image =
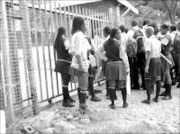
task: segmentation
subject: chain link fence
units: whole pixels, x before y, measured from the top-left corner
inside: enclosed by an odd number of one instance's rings
[[[64,26],[67,30],[68,37],[71,39],[71,31],[72,21],[74,16],[79,16],[83,17],[86,21],[89,32],[88,33],[90,37],[92,37],[97,47],[103,43],[102,32],[103,27],[110,25],[109,15],[79,6],[65,6],[55,1],[18,0],[1,0],[0,3],[0,69],[0,109],[7,111],[9,116],[10,120],[13,120],[14,114],[26,108],[26,109],[30,108],[30,112],[36,114],[38,113],[38,106],[43,102],[47,102],[52,103],[52,100],[57,98],[61,96],[62,94],[61,75],[54,72],[56,57],[55,52],[53,47],[57,32],[57,31],[60,26]],[[69,90],[72,91],[76,90],[77,86],[77,82],[71,82],[69,85]],[[97,80],[98,83],[104,79],[103,77]]]

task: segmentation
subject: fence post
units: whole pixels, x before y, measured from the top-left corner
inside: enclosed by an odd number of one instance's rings
[[[27,62],[27,71],[29,78],[30,86],[30,90],[32,102],[32,107],[33,113],[34,115],[38,114],[37,99],[36,82],[34,81],[36,81],[34,73],[34,68],[32,52],[32,46],[30,30],[30,24],[29,13],[29,9],[27,0],[19,0],[19,4],[20,10],[22,12],[20,12],[23,19],[22,20],[22,24],[21,22],[22,26],[23,36],[25,44],[24,43],[25,55],[26,55],[25,62]]]
[[[13,123],[15,116],[14,114],[13,95],[12,96],[13,90],[12,80],[11,71],[10,62],[10,58],[9,41],[8,30],[7,21],[6,4],[6,0],[2,0],[0,6],[1,4],[2,16],[2,29],[4,29],[0,32],[2,32],[2,41],[4,45],[2,45],[3,55],[3,59],[2,63],[3,62],[4,73],[5,77],[4,75],[5,81],[5,91],[6,91],[5,93],[6,97],[4,97],[8,100],[6,100],[7,104],[7,108],[6,112],[8,119],[7,117],[8,122]]]

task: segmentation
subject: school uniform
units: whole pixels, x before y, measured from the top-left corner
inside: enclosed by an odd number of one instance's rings
[[[86,37],[82,31],[77,31],[77,32],[73,34],[71,42],[71,46],[70,53],[73,55],[71,67],[69,73],[72,75],[77,76],[78,80],[78,94],[80,106],[80,109],[85,110],[87,106],[86,105],[86,99],[88,84],[88,77],[89,61],[87,55],[88,51],[92,48],[91,47]],[[81,62],[81,67],[80,65]]]
[[[164,35],[161,39],[162,49],[162,51],[161,51],[164,56],[173,64],[171,66],[165,59],[161,58],[161,60],[163,68],[163,80],[165,87],[165,92],[164,96],[168,96],[167,95],[171,98],[171,87],[172,81],[170,73],[171,68],[174,66],[174,62],[172,56],[170,52],[171,50],[171,36],[168,34]]]
[[[145,74],[145,87],[147,91],[147,98],[148,96],[147,100],[149,101],[150,104],[151,94],[151,88],[152,84],[156,82],[157,86],[156,95],[155,100],[158,101],[159,91],[160,93],[161,77],[161,68],[162,68],[160,56],[161,48],[161,44],[159,40],[157,40],[157,39],[154,35],[146,39],[145,44],[145,49],[146,53],[148,52],[150,53],[150,57],[149,68],[148,73]],[[146,99],[145,102],[146,104]]]
[[[120,53],[119,49],[120,45],[118,41],[115,39],[110,38],[106,43],[105,41],[104,47],[106,54],[107,58],[108,58],[107,62],[106,71],[106,78],[109,84],[109,88],[110,98],[113,103],[112,104],[114,103],[114,99],[116,90],[116,82],[118,82],[119,86],[120,90],[121,88],[123,99],[123,104],[124,106],[127,105],[126,100],[127,95],[126,86],[126,78],[127,64],[123,62],[123,61],[120,57]]]
[[[56,39],[56,45],[55,49],[57,53],[57,59],[55,67],[55,72],[61,73],[62,80],[63,100],[63,106],[74,106],[69,102],[76,102],[69,96],[68,85],[69,84],[71,77],[71,75],[69,75],[69,69],[71,64],[72,58],[72,57],[69,53],[68,51],[70,47],[70,44],[68,40],[63,39],[62,38],[60,42],[60,39]]]

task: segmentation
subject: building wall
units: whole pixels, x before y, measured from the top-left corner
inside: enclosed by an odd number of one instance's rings
[[[80,5],[83,7],[92,9],[97,11],[100,12],[107,14],[111,15],[110,16],[110,19],[112,23],[112,27],[117,27],[121,24],[123,24],[123,21],[122,21],[120,16],[124,10],[125,8],[125,6],[123,5],[119,5],[119,1],[118,3],[117,0],[102,0],[102,1],[90,3]]]
[[[102,1],[90,3],[80,5],[87,8],[90,8],[94,10],[96,10],[100,12],[107,13],[109,12],[109,8],[113,8],[118,5],[118,2],[115,0],[102,0]]]

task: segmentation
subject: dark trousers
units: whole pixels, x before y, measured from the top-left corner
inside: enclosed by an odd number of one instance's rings
[[[66,101],[70,98],[68,89],[68,85],[70,81],[71,77],[69,74],[65,73],[61,73],[62,79],[62,87],[63,97],[63,101]]]
[[[88,74],[89,72],[88,83],[88,90],[92,98],[96,97],[95,96],[94,89],[94,80],[95,72],[95,68],[91,67],[91,64],[89,67]]]
[[[139,88],[138,77],[138,68],[137,64],[138,66],[137,62],[137,58],[135,57],[128,57],[130,66],[130,72],[131,82],[131,86],[134,87]]]
[[[138,70],[141,76],[142,82],[142,86],[144,90],[145,88],[145,64],[146,62],[145,53],[138,53],[137,56],[137,64]],[[139,79],[139,75],[137,76],[138,78],[136,79]]]

